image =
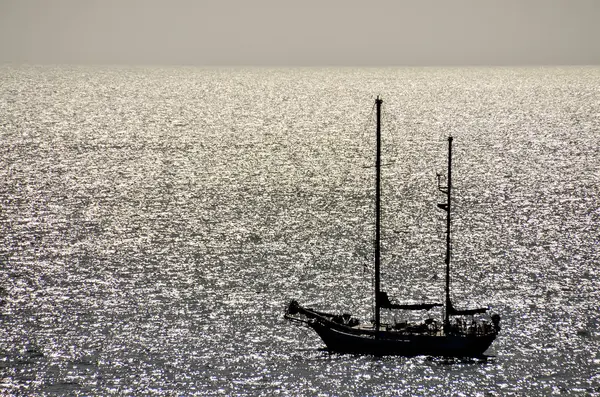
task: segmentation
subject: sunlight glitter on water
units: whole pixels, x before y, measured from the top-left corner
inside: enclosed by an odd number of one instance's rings
[[[171,394],[228,395],[508,395],[591,394],[598,392],[599,294],[597,225],[600,218],[597,132],[600,122],[594,110],[600,107],[600,71],[594,68],[500,69],[239,69],[134,69],[2,67],[0,109],[4,116],[0,195],[2,335],[0,344],[3,392],[44,395]],[[384,286],[398,301],[438,300],[443,290],[443,229],[437,204],[435,173],[445,169],[445,135],[453,133],[456,144],[456,209],[453,296],[461,306],[489,305],[503,317],[501,334],[488,353],[498,356],[486,362],[461,362],[424,358],[378,358],[327,354],[317,336],[282,320],[285,304],[292,298],[326,311],[350,311],[368,322],[371,318],[372,204],[372,101],[378,92],[384,99]]]

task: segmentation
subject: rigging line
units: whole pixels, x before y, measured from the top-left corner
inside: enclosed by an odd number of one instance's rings
[[[373,104],[370,110],[367,114],[363,113],[365,116],[362,126],[358,132],[358,141],[354,148],[355,156],[359,164],[364,161],[365,158],[369,158],[372,156],[366,154],[366,148],[370,147],[372,137],[367,128],[375,124],[375,115],[376,103],[373,99]],[[370,266],[374,259],[374,254],[372,251],[372,247],[374,240],[369,239],[367,245],[369,254],[365,255],[361,255],[362,259],[363,275],[370,279],[370,282],[373,286],[375,281],[373,269]],[[359,235],[367,235],[371,233],[365,233],[371,226],[370,222],[364,221],[359,228]],[[373,295],[371,298],[371,303],[374,308],[375,303]],[[360,167],[363,168],[373,168],[370,166],[366,167]]]
[[[359,182],[363,180],[365,176],[360,169],[357,173],[355,166],[342,170],[342,176],[335,189],[343,189],[340,193],[348,198],[350,202],[358,207],[357,209],[361,214],[365,213],[360,209],[364,201],[364,197],[361,193],[362,189],[358,190],[352,189],[348,190],[344,187],[351,186],[363,186],[361,185],[356,185],[357,180]],[[347,157],[347,160],[352,160],[349,165],[353,165],[359,164],[367,157],[363,150],[369,145],[363,145],[365,134],[369,125],[374,123],[374,114],[376,106],[375,101],[373,101],[373,106],[362,124],[362,128],[359,129],[358,139],[354,139],[353,147],[350,151],[355,153]],[[368,235],[367,228],[370,225],[366,221],[360,222],[355,226],[359,236],[363,236]],[[367,266],[361,259],[363,270],[364,275]],[[373,258],[368,258],[369,265]],[[331,202],[326,208],[326,210],[331,206]],[[365,257],[362,254],[356,257]],[[347,182],[352,179],[352,183]],[[374,274],[370,271],[371,276]]]
[[[359,138],[357,144],[354,149],[355,151],[355,157],[358,161],[359,164],[363,162],[365,158],[371,158],[371,152],[369,149],[369,155],[366,154],[366,148],[370,148],[372,136],[369,130],[368,132],[369,127],[375,125],[375,114],[376,104],[374,99],[373,104],[369,112],[363,113],[364,117],[364,121],[362,127],[359,131],[358,136]],[[368,235],[367,231],[370,226],[370,222],[366,221],[361,224],[359,231],[359,235]],[[370,252],[372,247],[371,239],[369,239],[368,247]],[[373,259],[373,255],[370,254],[368,260],[370,263]],[[373,168],[370,166],[368,167],[360,167],[363,168]],[[368,273],[373,276],[372,272]],[[368,193],[369,197],[370,193]]]
[[[368,126],[369,122],[373,123],[373,115],[375,107],[375,102],[373,102],[373,105],[369,113],[368,117],[366,117],[362,125],[362,128],[359,129],[359,139],[355,142],[354,146],[350,152],[354,152],[354,155],[350,154],[348,157],[350,160],[353,156],[355,161],[359,158],[363,158],[360,152],[362,147],[366,145],[361,144]],[[342,181],[342,185],[346,185],[347,180],[350,175],[349,169],[348,172],[344,173]]]
[[[362,114],[364,115],[368,113],[368,115],[363,119],[365,120],[362,125],[358,130],[358,134],[355,134],[358,138],[353,140],[353,145],[348,149],[349,154],[343,157],[348,160],[353,160],[353,163],[360,161],[366,157],[364,152],[364,148],[369,146],[363,144],[365,141],[365,134],[367,130],[369,123],[373,123],[374,117],[373,117],[375,106],[374,102],[370,111]],[[344,174],[342,182],[345,183],[350,173],[348,172]]]
[[[401,125],[400,119],[395,112],[386,112],[383,114],[384,118],[384,123],[383,128],[387,136],[392,137],[388,142],[391,140],[394,145],[386,145],[386,149],[385,152],[388,158],[392,159],[391,162],[396,162],[398,158],[398,154],[400,149],[397,143],[397,133],[396,135],[393,133],[398,131],[398,128],[392,130],[392,126],[396,126]]]

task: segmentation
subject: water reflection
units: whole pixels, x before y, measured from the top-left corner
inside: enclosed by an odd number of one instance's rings
[[[600,72],[594,68],[571,69],[287,70],[186,70],[128,71],[1,67],[0,106],[6,116],[2,131],[0,246],[2,321],[0,344],[3,392],[9,394],[66,395],[148,394],[269,395],[508,395],[591,394],[599,392],[599,254],[594,225],[599,223],[597,196],[599,158],[596,141]],[[444,138],[450,131],[462,145],[456,149],[457,197],[455,300],[466,306],[488,304],[503,316],[503,328],[486,361],[446,363],[427,358],[381,358],[332,355],[321,350],[321,340],[283,322],[282,308],[293,297],[325,310],[350,311],[368,321],[371,315],[371,277],[364,265],[371,263],[372,175],[372,138],[365,128],[373,91],[386,94],[385,136],[390,164],[384,175],[384,278],[387,290],[400,300],[442,295],[443,235],[436,213],[435,172],[444,168]]]

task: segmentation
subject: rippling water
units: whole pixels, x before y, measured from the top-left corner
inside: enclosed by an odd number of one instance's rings
[[[39,395],[511,395],[600,394],[600,253],[598,227],[600,219],[600,68],[249,69],[40,67],[4,67],[0,67],[0,241],[0,392],[8,394]],[[502,332],[487,354],[495,356],[485,362],[414,358],[329,355],[314,332],[285,323],[281,314],[291,298],[323,310],[353,312],[368,321],[371,315],[371,272],[373,225],[373,103],[376,94],[384,99],[383,287],[398,300],[440,299],[443,292],[443,229],[434,173],[445,170],[447,134],[455,136],[455,202],[453,296],[457,306],[488,305],[502,316]]]

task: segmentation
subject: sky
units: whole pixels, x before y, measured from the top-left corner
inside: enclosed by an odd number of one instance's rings
[[[600,65],[600,0],[0,0],[0,63],[38,63],[236,66],[418,66],[443,65]]]

